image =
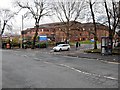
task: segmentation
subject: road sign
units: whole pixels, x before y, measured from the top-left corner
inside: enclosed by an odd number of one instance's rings
[[[45,35],[40,35],[39,37],[39,41],[47,41],[47,36]]]
[[[94,42],[94,39],[89,40],[92,42]]]

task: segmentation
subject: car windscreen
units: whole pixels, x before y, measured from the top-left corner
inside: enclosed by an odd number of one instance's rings
[[[57,46],[57,47],[61,47],[64,46],[60,44],[58,45]]]
[[[63,45],[63,47],[69,46],[67,45]]]
[[[56,47],[64,47],[69,45],[64,45],[60,44]]]

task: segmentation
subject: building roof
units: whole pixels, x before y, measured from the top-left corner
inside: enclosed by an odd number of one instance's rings
[[[94,25],[93,23],[82,23],[75,21],[70,21],[70,26],[74,26],[70,29],[77,28],[81,29],[79,28],[83,29],[84,27],[85,30],[92,29],[93,31]],[[66,27],[65,23],[66,25],[66,22],[54,22],[56,23],[51,23],[43,24],[39,25],[39,29],[49,28],[47,29],[52,28],[62,28],[60,27],[65,28]],[[97,29],[106,30],[108,30],[108,27],[102,24],[98,23],[96,23],[97,27]],[[26,32],[36,29],[35,28],[35,27],[33,28],[29,28],[23,31]]]
[[[66,22],[57,22],[53,23],[43,24],[39,25],[40,29],[42,27],[46,27],[44,28],[49,27],[47,28],[52,27],[56,27],[61,26],[59,27],[64,26],[65,26]],[[80,22],[74,21],[70,21],[70,26],[72,24],[76,24],[77,23],[82,24]]]
[[[82,23],[81,26],[82,27],[86,29],[93,28],[94,28],[94,24],[92,23]],[[96,28],[99,29],[104,30],[108,30],[108,26],[102,25],[104,24],[96,23]]]

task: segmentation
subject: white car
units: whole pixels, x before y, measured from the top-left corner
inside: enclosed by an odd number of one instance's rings
[[[70,45],[68,44],[60,44],[56,46],[52,49],[55,51],[59,51],[66,50],[70,50]]]

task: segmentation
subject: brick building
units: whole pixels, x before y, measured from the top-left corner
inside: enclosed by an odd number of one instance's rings
[[[94,25],[91,23],[82,23],[74,21],[71,21],[70,24],[69,31],[69,35],[70,41],[83,40],[88,40],[93,39],[94,35],[93,36],[94,30]],[[66,37],[66,24],[61,22],[56,22],[58,23],[54,23],[44,24],[40,25],[38,31],[38,35],[47,35],[47,36],[50,40],[58,42],[61,41],[65,41]],[[109,32],[108,34],[108,27],[98,23],[96,23],[97,25],[97,36],[99,41],[101,38],[101,36],[108,36]],[[30,37],[32,38],[34,36],[36,28],[35,27],[33,28],[29,28],[26,30],[22,31],[22,36],[23,34],[24,38]]]

